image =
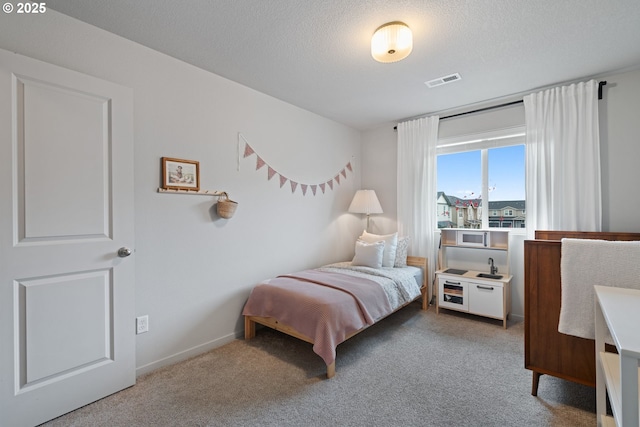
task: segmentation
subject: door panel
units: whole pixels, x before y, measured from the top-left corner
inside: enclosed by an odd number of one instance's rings
[[[135,383],[134,256],[119,258],[116,251],[123,246],[133,249],[133,156],[132,91],[121,86],[5,51],[0,49],[0,182],[0,314],[0,412],[6,425],[35,425],[56,417]]]
[[[17,95],[17,122],[24,133],[17,141],[19,152],[24,153],[20,178],[24,180],[24,190],[18,194],[20,204],[24,206],[24,215],[18,218],[24,221],[24,238],[28,240],[55,237],[103,235],[110,238],[108,204],[109,188],[109,159],[106,155],[109,149],[109,100],[74,90],[18,76],[15,82]],[[68,189],[63,192],[56,189]]]
[[[19,347],[29,351],[19,353],[18,361],[26,370],[26,378],[20,381],[20,388],[28,387],[42,381],[69,374],[92,365],[113,359],[111,342],[113,337],[111,301],[112,293],[110,271],[101,271],[26,280],[18,284],[20,297],[14,310],[20,319],[24,319],[24,333],[18,333],[18,338],[25,341]],[[83,301],[78,308],[74,301]]]

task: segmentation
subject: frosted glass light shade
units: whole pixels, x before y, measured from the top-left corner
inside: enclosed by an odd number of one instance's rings
[[[399,21],[395,21],[383,25],[376,30],[371,41],[371,54],[375,60],[384,63],[389,63],[399,61],[407,57],[412,52],[412,33],[409,27],[405,24]]]
[[[382,209],[376,194],[374,190],[358,190],[355,195],[349,207],[348,211],[351,213],[373,214],[377,214],[384,213]]]

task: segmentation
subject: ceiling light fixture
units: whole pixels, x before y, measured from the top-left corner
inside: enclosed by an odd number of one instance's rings
[[[399,61],[407,57],[412,52],[412,33],[409,27],[404,22],[394,21],[380,26],[374,33],[371,42],[371,54],[376,61],[384,63],[389,63]]]

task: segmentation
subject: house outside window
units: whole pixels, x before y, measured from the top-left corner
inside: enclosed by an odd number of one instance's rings
[[[524,147],[524,127],[519,127],[489,133],[438,141],[437,176],[438,196],[437,207],[439,228],[525,228]],[[458,212],[455,216],[446,216],[444,212]]]
[[[491,207],[499,208],[491,211],[491,215],[489,217],[489,221],[490,227],[507,228],[526,228],[525,215],[525,200],[512,200],[510,201],[501,201],[489,202]]]

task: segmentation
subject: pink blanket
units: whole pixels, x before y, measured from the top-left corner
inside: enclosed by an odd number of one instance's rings
[[[306,270],[297,273],[280,276],[258,285],[253,289],[242,314],[251,316],[272,317],[314,340],[313,350],[329,365],[335,361],[337,345],[344,341],[348,335],[373,323],[391,312],[392,308],[384,291],[376,282],[363,278],[337,273],[322,272],[315,270]]]

